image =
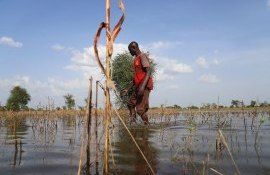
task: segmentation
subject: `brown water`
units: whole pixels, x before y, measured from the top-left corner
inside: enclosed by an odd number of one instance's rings
[[[202,174],[203,170],[207,174],[215,174],[209,169],[212,168],[224,174],[234,174],[235,168],[224,145],[216,146],[217,130],[218,125],[221,129],[226,139],[230,150],[241,174],[270,174],[270,119],[268,114],[260,114],[256,116],[240,115],[230,115],[220,118],[220,122],[215,116],[205,116],[187,117],[183,116],[163,117],[158,116],[151,119],[152,126],[148,128],[138,125],[129,127],[153,168],[156,174]],[[83,118],[79,117],[39,118],[30,117],[13,119],[2,117],[0,119],[0,175],[27,174],[53,174],[62,175],[77,174],[80,152],[81,138],[83,129]],[[150,173],[149,169],[127,133],[117,119],[113,120],[114,126],[111,130],[112,142],[112,149],[114,160],[110,158],[110,166],[112,174],[146,174]],[[91,148],[90,167],[91,174],[102,174],[102,163],[101,159],[103,146],[102,142],[103,138],[102,125],[99,125],[98,140],[100,144],[98,159],[98,166],[95,165],[95,138],[93,135]],[[85,172],[85,165],[82,171]],[[218,123],[224,124],[219,126]]]

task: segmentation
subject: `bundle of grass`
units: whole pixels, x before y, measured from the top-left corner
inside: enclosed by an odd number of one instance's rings
[[[121,93],[124,89],[126,89],[132,85],[133,83],[134,70],[133,69],[133,57],[127,52],[126,52],[116,55],[112,62],[112,79],[115,83],[116,85],[116,89],[119,95],[117,95],[116,100],[116,104],[121,108],[125,108],[127,103],[135,89],[133,87],[129,89],[127,94],[123,96]],[[156,63],[151,59],[150,58],[151,72],[151,76],[154,76],[156,67]]]

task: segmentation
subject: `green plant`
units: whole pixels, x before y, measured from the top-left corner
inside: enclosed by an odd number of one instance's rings
[[[75,101],[73,95],[69,94],[68,94],[64,96],[66,107],[69,109],[71,109],[75,107]]]
[[[6,106],[6,107],[8,110],[17,111],[24,109],[28,109],[27,105],[30,100],[31,100],[31,96],[30,96],[25,88],[21,88],[20,86],[16,86],[10,91],[10,95],[7,101]]]

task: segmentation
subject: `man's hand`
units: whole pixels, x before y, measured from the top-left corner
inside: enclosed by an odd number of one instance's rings
[[[133,81],[131,81],[128,86],[128,87],[121,91],[120,94],[122,96],[128,95],[126,94],[131,90],[129,89],[133,88],[134,84]]]
[[[121,96],[125,96],[128,92],[128,91],[129,90],[125,89],[121,91]]]

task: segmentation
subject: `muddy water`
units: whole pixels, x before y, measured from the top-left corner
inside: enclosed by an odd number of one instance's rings
[[[138,125],[128,126],[135,137],[142,150],[145,154],[156,174],[203,174],[214,174],[210,167],[224,174],[232,174],[236,171],[225,146],[220,141],[218,135],[217,128],[221,129],[226,139],[228,146],[241,174],[270,174],[270,119],[268,114],[260,114],[256,116],[250,115],[230,115],[221,117],[219,120],[214,116],[198,116],[194,117],[182,116],[164,117],[158,116],[151,119],[152,126],[146,128],[139,124]],[[60,174],[62,175],[77,174],[80,152],[81,138],[83,131],[83,118],[79,117],[39,118],[30,117],[13,119],[2,117],[0,119],[0,175],[27,174]],[[127,133],[117,120],[113,120],[114,126],[111,133],[113,139],[111,144],[113,156],[110,160],[110,169],[113,174],[146,174],[150,173],[149,169]],[[95,138],[93,135],[91,148],[90,167],[91,174],[102,174],[102,157],[103,137],[102,125],[99,123],[98,139],[99,143],[98,166],[95,163]],[[83,172],[86,172],[84,165]]]

